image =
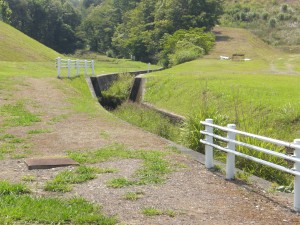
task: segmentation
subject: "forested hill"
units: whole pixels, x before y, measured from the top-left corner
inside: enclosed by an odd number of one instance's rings
[[[0,18],[11,25],[44,44],[62,53],[71,53],[80,48],[85,48],[112,56],[119,57],[132,57],[138,60],[157,63],[159,61],[166,66],[195,58],[207,53],[214,41],[210,33],[205,33],[214,27],[223,11],[221,1],[216,0],[101,0],[0,0]]]

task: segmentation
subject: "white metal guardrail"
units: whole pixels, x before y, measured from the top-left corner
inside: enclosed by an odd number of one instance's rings
[[[295,176],[294,181],[294,209],[300,213],[300,139],[295,139],[293,143],[283,141],[261,136],[237,130],[235,124],[229,124],[225,127],[213,124],[213,119],[206,119],[205,121],[201,121],[201,124],[205,126],[205,130],[201,131],[201,134],[205,135],[205,139],[199,141],[205,145],[205,164],[206,168],[210,168],[214,167],[213,156],[213,148],[223,151],[227,153],[226,164],[226,179],[234,179],[235,171],[235,156],[239,156],[270,167],[289,173]],[[246,147],[253,150],[258,151],[287,160],[294,162],[294,168],[289,168],[270,162],[236,151],[236,145]],[[236,135],[241,135],[247,137],[274,144],[280,146],[286,147],[294,150],[294,155],[292,156],[277,152],[257,146],[242,142],[236,140]],[[227,147],[223,147],[213,143],[214,138],[222,141],[227,143]],[[215,129],[227,132],[227,137],[222,136],[214,134],[214,129]]]
[[[89,61],[87,60],[78,60],[63,59],[59,57],[57,58],[56,59],[57,77],[60,78],[61,78],[61,69],[63,68],[67,68],[68,72],[67,70],[68,78],[72,77],[71,76],[71,69],[76,69],[76,76],[79,76],[80,68],[84,68],[84,73],[86,77],[88,74],[88,69],[91,68],[92,72],[91,71],[92,75],[95,75],[94,62],[94,60]]]

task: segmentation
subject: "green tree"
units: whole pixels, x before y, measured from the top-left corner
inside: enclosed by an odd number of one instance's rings
[[[102,0],[83,0],[82,3],[83,7],[87,9],[88,8],[91,6],[95,6],[99,5],[104,1]]]
[[[28,0],[6,0],[12,12],[10,21],[12,26],[18,29],[27,34],[28,34],[27,26],[30,22],[30,19],[28,11]]]
[[[165,58],[159,53],[162,49],[159,43],[162,38],[165,34],[172,34],[180,29],[188,29],[192,28],[203,27],[207,30],[210,30],[217,23],[222,11],[222,1],[212,0],[140,0],[134,9],[127,11],[123,16],[123,20],[121,24],[119,24],[112,40],[113,47],[117,50],[120,56],[127,57],[130,55],[134,55],[135,59],[147,62],[155,62],[159,59]]]
[[[9,7],[8,3],[3,0],[0,0],[0,20],[5,21],[3,22],[9,23],[10,21],[11,14],[12,12],[10,8]]]
[[[81,19],[80,14],[68,0],[7,0],[12,10],[11,23],[13,26],[35,39],[48,46],[62,53],[71,53],[81,46],[82,41],[77,37],[76,32],[77,27],[81,24]]]
[[[223,12],[223,0],[162,0],[158,2],[157,19],[158,21],[162,19],[167,20],[171,22],[171,33],[173,33],[177,30],[182,29],[187,29],[197,27],[204,27],[208,30],[210,30],[215,26]]]
[[[159,46],[158,45],[154,33],[154,14],[156,2],[155,0],[142,0],[134,9],[129,11],[124,15],[123,19],[123,23],[119,24],[112,40],[112,44],[121,56],[125,57],[134,56],[136,60],[147,62],[152,61],[156,51],[155,47]]]
[[[111,39],[115,31],[115,27],[117,26],[118,22],[118,18],[115,16],[116,12],[112,5],[110,1],[108,1],[100,5],[92,8],[91,12],[84,20],[82,24],[80,29],[84,34],[84,36],[92,51],[96,51],[104,53],[110,49],[111,49]]]

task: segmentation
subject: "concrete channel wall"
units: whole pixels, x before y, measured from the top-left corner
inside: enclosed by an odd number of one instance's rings
[[[143,101],[145,92],[146,84],[146,80],[147,80],[143,75],[150,72],[153,72],[162,70],[162,68],[158,69],[150,70],[137,71],[129,72],[129,74],[136,76],[133,83],[130,94],[129,99],[130,101],[135,102],[140,104],[144,107],[151,109],[161,114],[166,117],[167,117],[174,123],[181,123],[185,121],[187,119],[184,117],[162,109],[159,109],[152,105],[148,103],[144,103]],[[95,76],[90,78],[91,83],[90,88],[94,88],[93,89],[94,96],[98,97],[98,98],[102,96],[101,92],[110,88],[114,81],[118,80],[119,74],[120,73],[114,73],[110,74],[106,74]]]
[[[93,88],[95,93],[97,97],[101,97],[102,96],[101,91],[108,90],[106,89],[110,88],[113,83],[113,82],[117,80],[120,73],[114,73],[110,74],[104,74],[90,77]],[[157,71],[163,70],[163,68],[158,68],[160,69],[156,69],[146,70],[136,71],[128,72],[128,74],[132,75],[137,76],[141,74],[144,74]]]

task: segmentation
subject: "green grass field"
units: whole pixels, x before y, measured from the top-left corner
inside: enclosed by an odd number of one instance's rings
[[[288,55],[271,48],[255,37],[252,37],[250,33],[246,31],[239,33],[239,37],[235,36],[235,31],[242,29],[230,29],[218,28],[228,36],[233,34],[233,38],[225,44],[222,42],[217,44],[213,52],[205,58],[186,63],[169,69],[148,75],[147,86],[145,101],[149,102],[160,108],[164,108],[185,116],[189,116],[202,111],[206,111],[213,117],[220,114],[227,118],[228,122],[237,124],[239,129],[245,130],[291,141],[300,136],[300,94],[299,90],[300,78],[298,63],[300,59],[300,55]],[[243,62],[218,60],[218,54],[230,55],[230,45],[232,45],[232,49],[239,44],[245,47],[246,58],[250,54],[252,60]],[[254,40],[250,43],[244,43],[245,40]],[[235,50],[231,50],[232,55]]]

